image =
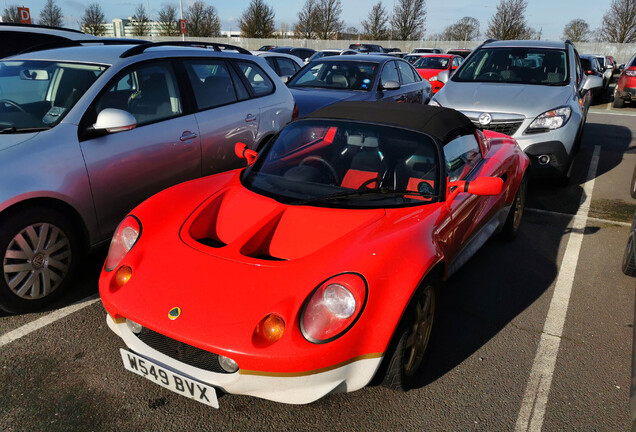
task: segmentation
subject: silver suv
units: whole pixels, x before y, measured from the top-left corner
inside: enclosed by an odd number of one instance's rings
[[[567,184],[572,159],[579,145],[590,101],[590,89],[602,87],[602,80],[598,77],[584,74],[577,51],[570,42],[526,41],[487,41],[475,50],[449,79],[447,71],[439,75],[439,81],[448,81],[432,100],[430,104],[454,108],[465,114],[479,127],[513,136],[532,161],[531,174],[536,177],[554,177]]]
[[[124,215],[142,201],[160,190],[180,182],[241,166],[241,162],[234,154],[235,143],[241,141],[254,150],[291,121],[295,104],[290,92],[263,58],[222,49],[218,44],[210,44],[213,49],[147,43],[139,45],[108,45],[78,46],[39,51],[0,60],[0,263],[0,308],[10,312],[28,311],[43,306],[62,292],[88,249],[108,240]]]

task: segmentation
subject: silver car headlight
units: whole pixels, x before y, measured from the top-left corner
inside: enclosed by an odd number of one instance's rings
[[[572,111],[570,107],[561,107],[543,113],[537,117],[535,119],[528,127],[528,131],[550,130],[557,129],[565,125],[569,119]]]

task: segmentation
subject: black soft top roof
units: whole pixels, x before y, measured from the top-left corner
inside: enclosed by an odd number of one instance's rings
[[[390,102],[341,102],[316,110],[304,118],[321,118],[370,122],[400,127],[424,132],[438,138],[444,145],[459,136],[473,134],[477,128],[465,115],[455,110],[448,108],[416,104],[406,104]]]

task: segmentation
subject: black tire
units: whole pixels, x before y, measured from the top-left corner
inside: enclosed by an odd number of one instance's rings
[[[502,237],[510,241],[515,238],[520,226],[522,219],[524,213],[528,180],[525,174],[520,183],[511,207],[501,232]]]
[[[624,104],[625,101],[622,98],[618,97],[614,97],[613,106],[615,108],[623,108]]]
[[[49,304],[59,297],[68,287],[77,271],[83,252],[79,236],[70,219],[60,212],[50,208],[38,207],[31,207],[12,212],[0,220],[0,261],[2,271],[0,275],[0,309],[10,313],[23,313],[37,310]]]
[[[386,365],[379,370],[385,370],[383,378],[382,385],[395,390],[407,391],[417,386],[422,380],[423,375],[429,356],[432,337],[435,326],[435,314],[439,300],[439,281],[434,278],[429,278],[418,289],[408,306],[397,329],[391,347],[387,350]]]
[[[632,277],[636,276],[636,258],[634,241],[634,237],[633,233],[630,233],[627,243],[623,258],[622,267],[623,273],[627,275]]]

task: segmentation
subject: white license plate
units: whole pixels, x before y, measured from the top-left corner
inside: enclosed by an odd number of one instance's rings
[[[177,373],[171,371],[135,354],[120,348],[120,351],[125,369],[148,379],[157,384],[181,395],[187,397],[215,408],[219,408],[218,402],[215,389],[210,386],[183,376]]]

